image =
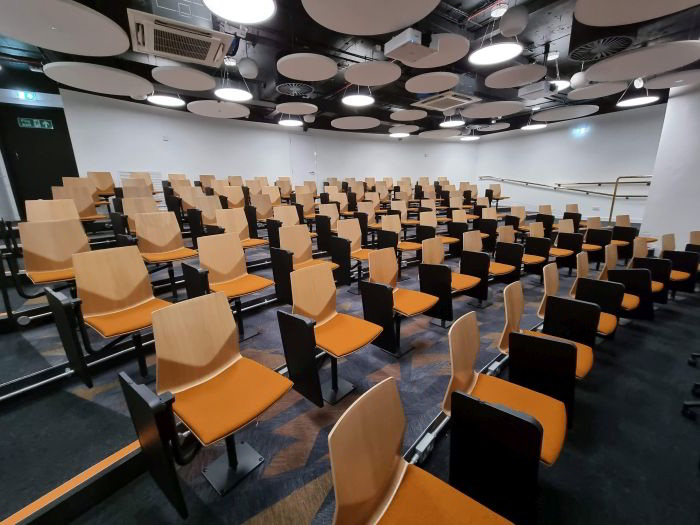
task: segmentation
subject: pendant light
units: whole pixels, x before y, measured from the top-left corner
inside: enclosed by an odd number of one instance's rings
[[[410,136],[410,134],[405,132],[397,132],[395,133],[391,133],[390,136],[392,138],[405,138]]]
[[[444,121],[439,124],[440,127],[445,128],[454,128],[459,127],[464,125],[465,123],[464,119],[460,116],[455,117],[451,113],[450,115],[446,115]]]
[[[282,114],[278,122],[279,125],[287,127],[298,127],[303,126],[303,122],[301,117],[297,115],[286,114]]]
[[[241,76],[241,81],[235,81],[230,78],[228,68],[224,65],[222,68],[222,86],[214,91],[214,95],[219,99],[232,102],[245,102],[251,100],[253,96],[247,84],[246,80]]]
[[[213,13],[219,17],[234,23],[243,24],[254,24],[262,22],[273,16],[276,10],[275,0],[203,0],[204,5]]]
[[[533,108],[529,119],[526,125],[523,126],[519,129],[527,131],[531,131],[543,129],[547,127],[547,123],[541,122],[532,123],[532,115],[536,109]]]
[[[178,107],[183,107],[186,103],[179,96],[175,96],[162,94],[157,94],[153,93],[153,94],[147,96],[146,99],[149,103],[160,106],[165,107],[169,107],[173,108]]]
[[[547,53],[545,59],[546,61],[550,61],[550,55],[556,54],[553,60],[555,62],[556,74],[556,80],[550,80],[549,82],[557,87],[557,92],[559,92],[569,88],[571,85],[570,81],[565,79],[561,79],[560,74],[558,60],[558,52],[551,53]]]
[[[464,141],[467,142],[472,141],[476,141],[480,139],[480,136],[474,133],[474,129],[470,129],[469,133],[460,137],[460,141]]]
[[[484,65],[493,65],[508,61],[520,55],[524,49],[523,45],[518,42],[516,36],[514,41],[508,40],[494,44],[491,36],[487,45],[483,45],[487,34],[493,35],[493,30],[486,32],[482,38],[480,48],[469,55],[468,60],[470,64],[479,66]],[[495,30],[495,20],[493,23]]]
[[[629,89],[632,85],[633,80],[627,87],[616,104],[616,107],[621,107],[621,108],[638,106],[650,104],[657,101],[661,98],[656,95],[650,95],[648,89],[649,88],[638,89],[636,94],[629,93],[631,94],[625,98]]]
[[[355,86],[349,85],[346,89],[342,100],[343,104],[355,107],[364,107],[373,104],[375,100],[371,93],[371,89],[368,87]]]

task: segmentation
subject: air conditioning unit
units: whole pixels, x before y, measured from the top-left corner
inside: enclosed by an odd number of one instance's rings
[[[193,63],[213,67],[220,67],[232,43],[234,36],[221,32],[205,29],[192,25],[178,22],[149,13],[131,9],[127,9],[132,46],[133,51],[167,58],[183,62]]]
[[[414,106],[419,108],[441,112],[453,109],[461,108],[472,103],[478,102],[482,99],[478,97],[466,95],[450,91],[449,91],[426,98],[412,104]]]

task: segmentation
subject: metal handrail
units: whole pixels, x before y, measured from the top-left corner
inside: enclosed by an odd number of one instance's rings
[[[619,182],[623,179],[651,179],[651,176],[621,176],[616,179],[614,188],[610,210],[609,218],[609,222],[612,222],[613,211],[617,196],[618,187],[622,184],[635,184],[632,182]],[[650,181],[645,181],[646,185],[650,185]],[[637,181],[638,183],[642,181]]]
[[[613,185],[618,184],[618,181],[602,181],[598,182],[586,182],[564,183],[554,183],[559,187],[583,186],[590,185],[600,186],[609,185]],[[620,185],[644,185],[649,186],[651,182],[647,180],[641,181],[627,182],[619,182],[619,186]],[[651,176],[636,176],[633,178],[647,179],[651,179]]]
[[[624,182],[620,183],[619,179],[624,178],[639,178],[637,177],[619,177],[616,183],[611,182],[608,184],[616,184],[615,190],[613,193],[589,190],[563,186],[559,184],[553,185],[521,180],[502,178],[490,176],[481,176],[478,180],[487,180],[508,183],[517,184],[554,190],[555,191],[564,191],[578,193],[582,193],[588,195],[598,195],[613,198],[616,194],[616,190],[617,186],[625,184],[632,184]],[[645,194],[629,194],[622,196],[626,198],[645,198],[649,196]],[[594,183],[597,184],[604,184],[602,183]]]

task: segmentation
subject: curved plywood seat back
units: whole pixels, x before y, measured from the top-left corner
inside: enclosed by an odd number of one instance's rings
[[[114,189],[115,185],[111,172],[105,171],[87,171],[87,177],[92,180],[99,192],[104,194],[109,193],[114,193]]]
[[[474,365],[480,349],[480,336],[476,313],[471,312],[466,314],[453,323],[448,333],[451,367],[451,377],[443,401],[442,410],[449,416],[451,412],[451,396],[454,391],[464,392],[470,394],[476,381],[477,376],[474,371]]]
[[[398,265],[395,252],[393,248],[383,248],[385,249],[373,250],[369,255],[369,276],[370,282],[381,283],[395,288],[397,283],[398,269]]]
[[[250,179],[245,181],[245,184],[249,189],[251,197],[254,195],[260,194],[262,190],[262,185],[260,181],[254,179]]]
[[[367,215],[367,224],[376,224],[375,210],[375,206],[373,202],[362,201],[357,203],[357,212],[363,213]]]
[[[78,295],[82,302],[83,315],[89,316],[112,313],[141,304],[153,298],[153,294],[148,272],[136,245],[74,254],[72,258]]]
[[[438,265],[444,263],[444,247],[440,239],[436,238],[422,240],[422,264],[431,264]]]
[[[235,208],[231,209],[224,209],[216,210],[216,225],[224,229],[226,233],[232,233],[238,236],[240,240],[246,240],[250,237],[248,222],[243,208]]]
[[[689,244],[700,245],[700,230],[698,231],[691,231],[689,235]]]
[[[197,207],[196,202],[197,198],[205,195],[200,187],[190,186],[183,186],[178,188],[178,194],[181,199],[182,203],[182,207],[184,211]]]
[[[331,228],[336,229],[338,222],[339,216],[338,207],[334,204],[320,204],[319,207],[319,215],[326,216],[331,219]]]
[[[192,182],[188,179],[175,179],[171,181],[171,186],[175,195],[180,197],[181,189],[184,188],[192,187]],[[125,188],[125,186],[122,187]]]
[[[675,251],[676,247],[675,236],[672,232],[668,234],[663,234],[661,238],[661,253],[668,251]]]
[[[334,523],[353,525],[376,523],[397,489],[406,464],[401,455],[405,425],[405,418],[394,378],[388,378],[369,390],[349,407],[339,419],[328,436],[329,452],[336,503]]]
[[[304,214],[306,215],[310,214],[315,213],[315,208],[313,195],[310,193],[296,193],[296,203],[302,205],[304,209]]]
[[[459,211],[463,211],[462,208],[463,198],[460,196],[451,196],[449,199],[449,207],[455,209]],[[454,219],[454,211],[453,213],[453,221]]]
[[[319,324],[333,317],[336,313],[336,289],[330,264],[319,264],[291,272],[291,283],[293,302],[292,312],[313,319]]]
[[[94,201],[98,198],[98,190],[96,185],[90,178],[86,177],[62,177],[62,184],[65,186],[73,186],[82,187],[88,189]]]
[[[216,225],[216,210],[222,209],[221,202],[217,196],[205,196],[199,195],[195,197],[195,207],[201,211],[202,215],[202,221],[204,225]]]
[[[244,252],[240,240],[234,233],[225,233],[224,234],[210,235],[201,237],[201,243],[198,239],[198,249],[200,265],[209,271],[209,282],[214,284],[234,279],[247,273]]]
[[[343,193],[337,193],[330,196],[330,200],[339,203],[340,207],[340,212],[344,212],[348,211],[348,203],[347,194]]]
[[[227,186],[221,188],[220,195],[224,195],[227,199],[229,208],[243,208],[245,203],[243,190],[241,186]]]
[[[501,196],[501,185],[499,184],[490,184],[489,187],[492,191],[493,198],[497,198]]]
[[[79,219],[79,215],[76,206],[72,199],[56,199],[52,200],[31,200],[25,201],[26,216],[28,222],[58,220]]]
[[[514,230],[512,226],[500,226],[497,230],[498,234],[498,238],[499,242],[510,243],[515,243],[515,234]]]
[[[19,232],[22,245],[25,269],[29,272],[64,270],[72,268],[72,254],[90,251],[89,241],[81,223],[77,217],[72,219],[31,222],[23,222],[19,224]]]
[[[604,257],[604,266],[599,276],[599,280],[608,280],[608,272],[611,270],[615,270],[617,266],[618,260],[617,245],[609,244],[604,247],[605,252]]]
[[[482,252],[483,246],[480,231],[476,230],[471,230],[463,234],[463,251],[478,252]]]
[[[559,233],[574,233],[574,227],[573,220],[571,219],[563,219],[558,222],[558,229]]]
[[[538,212],[538,213],[548,215],[553,215],[552,206],[550,205],[539,205]]]
[[[401,232],[401,221],[400,216],[393,214],[388,215],[384,215],[381,221],[381,226],[382,230],[390,231],[394,232],[398,234]]]
[[[544,320],[547,300],[548,296],[556,296],[559,289],[559,277],[557,265],[556,263],[550,263],[543,268],[544,293],[538,309],[537,316]]]
[[[437,219],[435,211],[430,211],[426,212],[420,212],[419,217],[419,222],[421,226],[426,226],[430,227],[437,228]]]
[[[138,246],[140,251],[144,253],[158,253],[175,250],[184,247],[182,236],[175,214],[173,212],[159,211],[160,212],[142,213],[137,213],[134,217],[134,221],[138,239]]]
[[[304,181],[304,186],[306,186],[314,196],[317,192],[317,186],[315,181]]]
[[[286,198],[290,196],[292,189],[291,181],[287,178],[280,178],[275,184],[279,189],[281,196]]]
[[[281,196],[280,189],[276,186],[262,186],[262,194],[267,195],[270,199],[272,206],[280,205],[281,201]]]
[[[630,227],[631,225],[630,216],[628,215],[617,215],[615,219],[615,225],[617,226],[626,227]]]
[[[391,210],[396,210],[400,211],[400,220],[407,220],[407,207],[406,200],[391,200]]]
[[[578,284],[579,279],[587,278],[589,274],[588,253],[583,251],[576,255],[576,278],[569,293],[570,297],[575,297],[576,291]]]
[[[199,178],[199,182],[200,180],[202,188],[207,188],[212,187],[213,183],[216,179],[216,175],[207,174],[205,175],[200,175]]]
[[[510,215],[515,216],[519,218],[520,222],[524,221],[526,217],[525,206],[512,206],[511,208]]]
[[[529,235],[533,237],[539,238],[543,238],[544,236],[544,228],[543,223],[539,222],[535,222],[530,224],[529,231]]]
[[[348,240],[350,243],[350,249],[351,253],[361,249],[361,243],[362,235],[358,218],[356,218],[339,221],[337,228],[338,237]]]
[[[250,198],[251,205],[255,207],[256,211],[256,216],[258,220],[265,220],[272,217],[272,202],[269,195],[260,193],[260,194],[251,195]]]
[[[497,220],[498,218],[498,214],[496,208],[493,208],[487,207],[482,209],[482,218],[486,219]]]
[[[434,211],[436,210],[436,204],[434,198],[430,198],[426,199],[422,199],[420,202],[420,206],[423,208],[427,208]]]
[[[281,222],[282,226],[293,226],[299,224],[299,216],[296,207],[288,205],[286,206],[275,206],[273,209],[273,218],[278,221]]]
[[[310,234],[308,228],[304,225],[296,225],[294,226],[284,226],[279,230],[280,242],[280,248],[293,253],[293,263],[297,264],[312,259],[312,244]]]
[[[187,300],[159,310],[152,314],[152,320],[156,354],[156,390],[158,394],[169,391],[175,394],[204,382],[221,373],[240,358],[237,328],[225,294],[221,293],[214,293]]]
[[[365,201],[369,201],[373,206],[374,209],[379,209],[380,205],[380,196],[378,192],[374,191],[375,192],[369,192],[365,193]],[[358,207],[360,203],[358,201]]]
[[[383,200],[388,197],[388,191],[389,191],[386,183],[382,181],[379,181],[375,183],[375,189],[377,193],[379,196],[380,200]]]
[[[455,209],[452,213],[452,222],[455,223],[467,223],[468,221],[467,214],[465,210],[461,209]],[[459,198],[460,200],[461,202],[461,198]]]
[[[216,195],[222,195],[226,188],[230,187],[230,186],[227,180],[215,180],[211,182],[211,187]]]
[[[140,180],[144,181],[148,186],[153,193],[153,184],[151,176],[149,172],[130,172],[128,176],[129,179],[133,179]]]
[[[489,206],[489,201],[487,197],[478,197],[477,196],[476,201],[477,206],[482,206],[486,208],[490,207]]]
[[[172,182],[177,181],[182,181],[187,180],[187,178],[186,174],[174,173],[169,173],[167,176],[168,180],[171,184],[172,186]]]
[[[571,213],[579,213],[579,208],[578,204],[566,204],[565,209],[566,212]]]
[[[244,184],[243,178],[239,176],[230,176],[229,175],[228,180],[229,185],[234,186],[243,186]]]
[[[129,227],[133,232],[136,231],[135,220],[136,214],[143,213],[151,213],[159,211],[155,200],[150,196],[148,197],[125,198],[122,200],[123,210],[124,214],[127,216]]]
[[[522,286],[519,280],[510,284],[505,288],[503,293],[504,299],[505,321],[504,327],[498,345],[500,351],[507,353],[509,348],[509,335],[513,332],[519,332],[521,320],[524,309],[524,299]]]
[[[91,217],[97,214],[92,193],[88,188],[78,185],[74,186],[52,186],[52,193],[53,199],[71,199],[74,203],[80,217]]]
[[[150,198],[152,197],[152,192],[146,184],[139,184],[135,185],[128,185],[122,187],[123,197],[126,198],[147,197]]]

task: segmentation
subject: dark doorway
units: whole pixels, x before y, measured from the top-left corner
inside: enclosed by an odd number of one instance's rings
[[[39,108],[24,106],[0,104],[0,145],[19,213],[22,219],[26,219],[24,201],[34,199],[52,199],[51,185],[61,185],[62,176],[78,176],[77,167],[64,113],[62,108]],[[20,127],[20,118],[24,126],[40,125],[45,127]]]

